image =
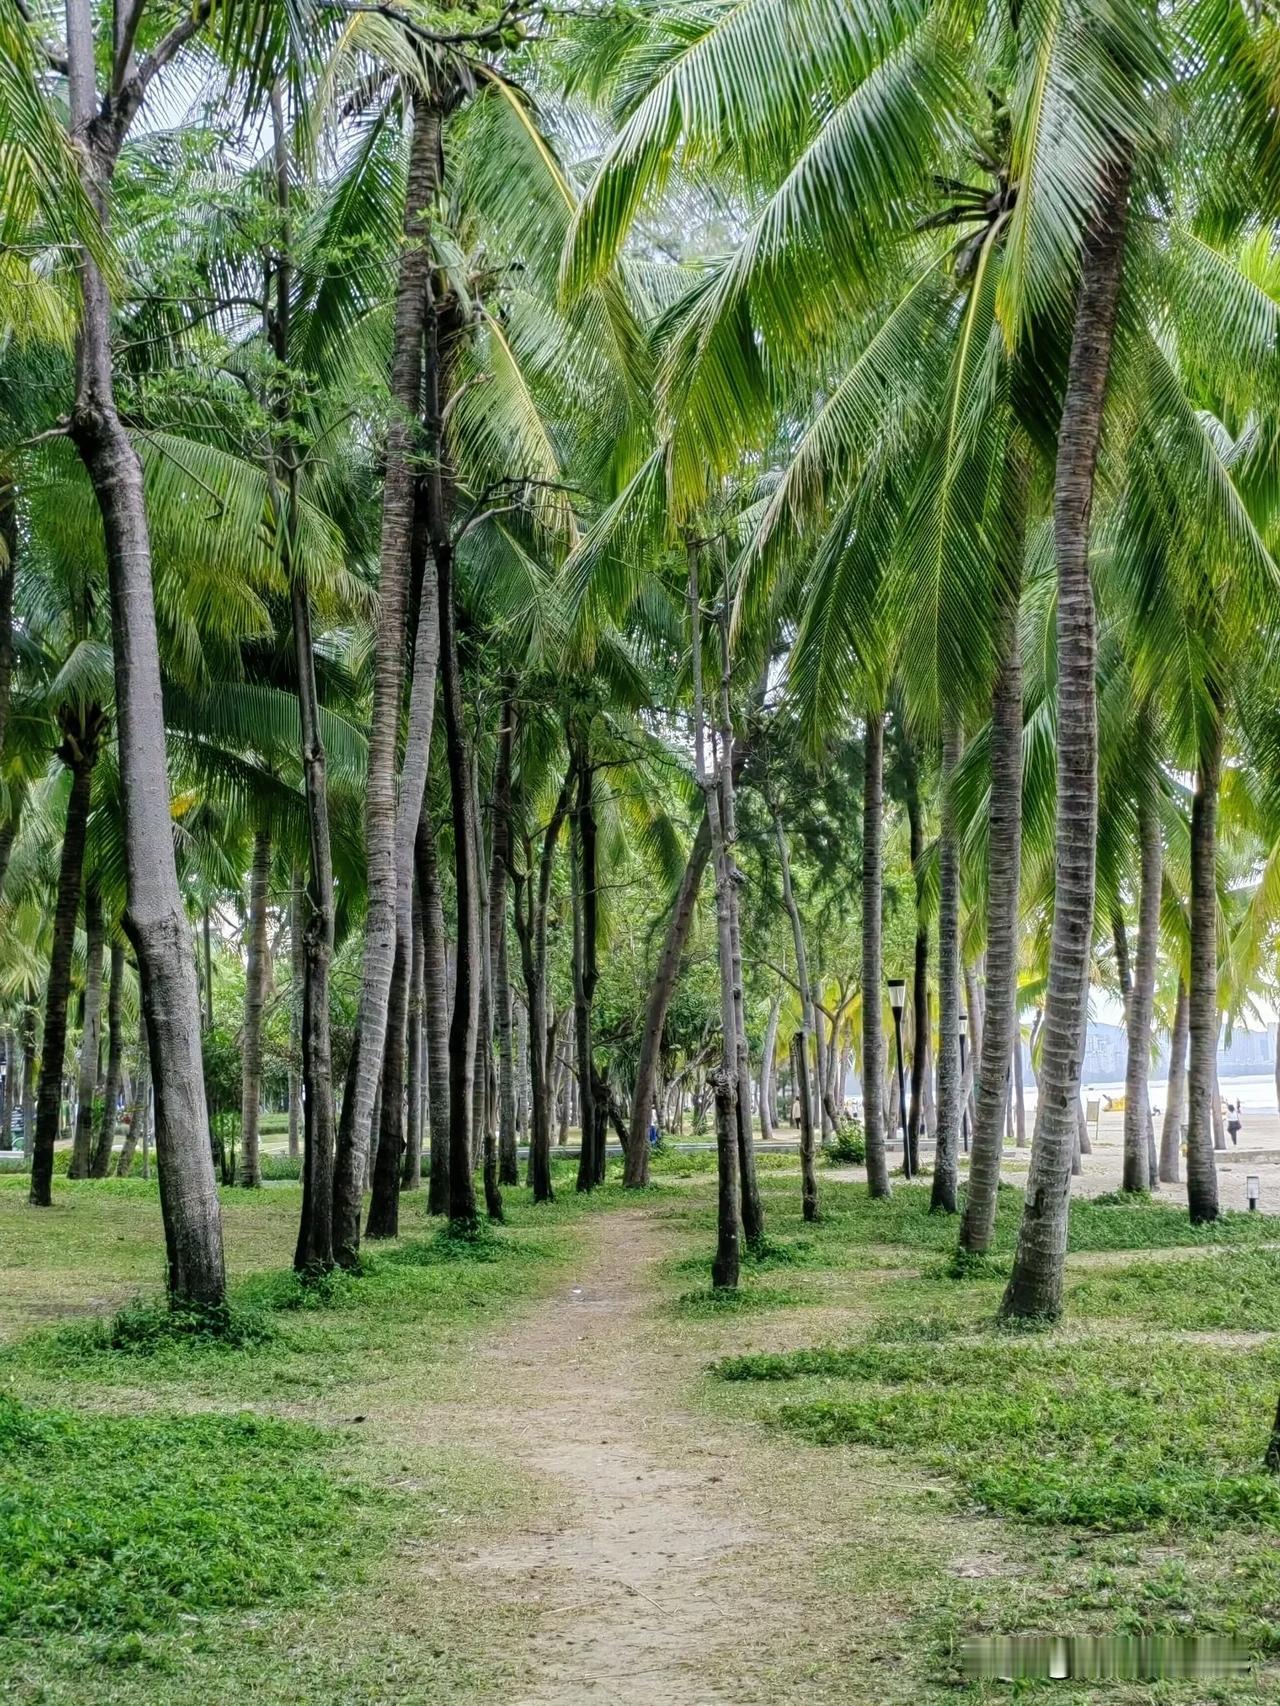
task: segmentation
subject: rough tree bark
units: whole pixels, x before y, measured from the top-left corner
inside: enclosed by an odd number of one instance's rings
[[[260,826],[255,833],[250,878],[243,1032],[242,1037],[241,1165],[239,1183],[248,1188],[258,1188],[262,1184],[259,1136],[262,1078],[262,1027],[266,999],[268,903],[272,850],[270,833]]]
[[[1159,939],[1163,849],[1157,803],[1150,790],[1145,788],[1137,806],[1141,869],[1137,955],[1126,1014],[1127,1041],[1122,1188],[1127,1191],[1147,1192],[1152,1184],[1149,1168],[1148,1133],[1150,1118],[1148,1086],[1151,1045],[1151,1028]]]
[[[1167,1092],[1167,1103],[1163,1120],[1160,1149],[1159,1178],[1164,1183],[1180,1183],[1181,1130],[1186,1102],[1187,1056],[1189,1029],[1189,1006],[1186,981],[1179,975],[1170,1045],[1171,1050]]]
[[[428,1213],[435,1215],[448,1214],[450,1195],[450,1165],[449,988],[447,947],[436,848],[429,813],[424,810],[416,843],[416,860],[424,939],[424,1002],[430,1137],[428,1192]]]
[[[739,1279],[741,1234],[736,1103],[738,1094],[737,1022],[734,997],[731,898],[732,879],[721,814],[722,798],[718,777],[708,771],[707,732],[703,695],[701,633],[702,613],[699,589],[698,546],[689,550],[689,600],[694,701],[694,743],[697,780],[705,801],[716,887],[717,937],[721,1001],[722,1061],[712,1074],[715,1104],[718,1197],[716,1253],[712,1264],[712,1285],[717,1288],[736,1288]]]
[[[68,708],[62,714],[64,739],[58,753],[71,772],[72,779],[61,849],[46,988],[44,1027],[41,1054],[42,1062],[33,1128],[29,1122],[24,1125],[24,1145],[31,1157],[30,1202],[36,1206],[51,1206],[53,1158],[61,1120],[61,1091],[76,920],[78,911],[93,767],[105,724],[100,709],[93,707],[78,716]]]
[[[412,905],[412,954],[407,1031],[406,1102],[406,1143],[401,1182],[403,1189],[413,1191],[421,1188],[422,1126],[422,1099],[424,1064],[424,944],[421,910],[415,881]]]
[[[938,1119],[930,1205],[931,1211],[955,1214],[957,1205],[958,1161],[964,1088],[959,1058],[960,969],[959,964],[959,850],[953,784],[961,749],[960,728],[953,716],[949,716],[942,738],[941,824],[939,847],[938,983],[939,991],[939,1039],[937,1077]]]
[[[151,1088],[149,1054],[144,1015],[140,1018],[137,1049],[137,1065],[134,1080],[130,1119],[126,1135],[116,1167],[116,1177],[129,1177],[135,1154],[141,1140],[146,1148],[144,1137],[150,1117]]]
[[[1000,595],[996,640],[997,661],[992,701],[986,938],[987,1005],[978,1075],[975,1123],[972,1136],[968,1185],[959,1247],[975,1254],[988,1250],[993,1236],[1002,1149],[1000,1118],[1016,1050],[1020,1053],[1017,992],[1018,970],[1022,772],[1022,668],[1019,619],[1025,495],[1023,471],[1010,471],[1009,480],[1019,484],[1009,495],[1017,507]],[[1020,1074],[1014,1074],[1021,1121]]]
[[[124,927],[137,955],[151,1054],[162,1215],[165,1227],[168,1289],[174,1303],[216,1308],[225,1302],[225,1278],[220,1215],[207,1127],[196,972],[174,857],[149,531],[140,461],[115,405],[111,305],[108,283],[90,253],[79,256],[81,295],[70,433],[93,487],[103,520],[114,651],[116,712],[127,887]],[[181,20],[137,64],[129,43],[118,51],[109,91],[99,111],[92,0],[67,0],[68,101],[72,136],[80,148],[85,185],[104,225],[108,222],[113,174],[130,122],[141,106],[149,80],[168,63],[208,15],[203,8]]]
[[[421,93],[416,97],[404,206],[403,237],[396,294],[390,390],[392,414],[386,443],[379,564],[379,602],[375,642],[374,697],[367,762],[366,821],[367,906],[353,1093],[344,1099],[333,1194],[335,1256],[345,1266],[358,1260],[361,1210],[374,1102],[381,1077],[388,1004],[398,930],[396,751],[402,710],[407,601],[416,496],[414,454],[422,397],[423,346],[431,268],[430,211],[441,180],[441,116],[438,106]]]
[[[553,1199],[550,1163],[552,1110],[550,1101],[547,1002],[547,919],[555,850],[569,805],[571,772],[562,784],[552,815],[543,833],[535,886],[531,838],[524,836],[525,870],[511,869],[513,908],[526,993],[530,1082],[530,1139],[528,1172],[536,1203]]]
[[[924,908],[925,875],[924,866],[925,841],[919,789],[919,765],[915,749],[904,735],[903,746],[906,764],[905,790],[909,837],[909,852],[914,880],[916,928],[913,959],[912,1010],[913,1041],[910,1077],[910,1095],[907,1128],[914,1176],[919,1172],[920,1139],[924,1128],[924,1099],[927,1071],[930,1018],[928,979],[929,951],[929,928]]]
[[[574,923],[573,952],[574,1023],[580,1103],[580,1151],[576,1187],[580,1193],[594,1189],[598,1173],[596,1098],[596,1081],[593,1063],[593,1007],[598,977],[597,944],[598,895],[597,890],[596,823],[593,799],[593,776],[587,728],[570,732],[571,763],[575,773],[574,808],[571,818],[571,868]]]
[[[1096,462],[1101,435],[1124,256],[1131,160],[1127,151],[1110,168],[1085,240],[1055,470],[1054,525],[1057,582],[1058,732],[1055,895],[1037,1113],[1023,1213],[1013,1271],[1000,1308],[1004,1318],[1056,1318],[1060,1312],[1070,1189],[1093,931],[1098,794],[1097,778],[1096,619],[1090,568],[1090,536]]]
[[[803,1220],[808,1223],[816,1222],[819,1217],[818,1183],[815,1162],[815,1138],[810,1089],[810,1080],[805,1052],[805,1039],[802,1031],[794,1035],[791,1054],[793,1073],[800,1113],[800,1140]]]
[[[777,1033],[783,992],[779,988],[772,998],[763,1041],[758,1091],[761,1133],[762,1141],[770,1141],[774,1136],[773,1119],[775,1095]]]
[[[862,859],[862,959],[863,1099],[868,1190],[872,1197],[887,1198],[891,1193],[886,1153],[883,1108],[884,1047],[882,1005],[883,773],[884,715],[879,708],[867,711],[865,724]]]
[[[90,1175],[92,1159],[95,1100],[101,1064],[103,968],[105,941],[105,925],[101,897],[96,881],[91,878],[85,884],[84,911],[86,946],[82,1038],[79,1063],[78,1096],[69,1177],[82,1180]]]
[[[120,1092],[123,1052],[122,1005],[125,958],[123,943],[115,938],[110,945],[110,980],[107,1013],[108,1056],[104,1092],[104,1104],[91,1164],[90,1177],[105,1178],[110,1170],[116,1122],[116,1099]]]
[[[1216,1060],[1219,1023],[1217,933],[1216,829],[1222,746],[1221,708],[1216,703],[1209,728],[1203,731],[1191,816],[1190,969],[1188,992],[1189,1065],[1188,1072],[1187,1192],[1190,1220],[1198,1225],[1218,1218],[1218,1193],[1214,1146],[1214,1115],[1219,1103],[1216,1073]]]

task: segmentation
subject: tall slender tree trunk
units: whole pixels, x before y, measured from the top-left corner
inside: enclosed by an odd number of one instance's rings
[[[103,1109],[91,1165],[91,1177],[105,1178],[110,1170],[117,1114],[116,1103],[120,1090],[123,1056],[122,1004],[125,957],[123,943],[116,939],[110,946],[110,980],[107,1013],[108,1052]]]
[[[402,1189],[413,1191],[421,1188],[422,1122],[424,1067],[424,997],[425,953],[421,910],[415,881],[412,908],[412,959],[407,1030],[406,1102],[406,1146],[402,1174]]]
[[[1138,804],[1141,879],[1137,951],[1133,980],[1127,1007],[1127,1048],[1123,1150],[1123,1190],[1146,1192],[1153,1182],[1149,1171],[1148,1136],[1150,1117],[1148,1086],[1151,1045],[1151,1023],[1158,951],[1162,872],[1162,844],[1157,802],[1145,788]]]
[[[1085,241],[1055,471],[1054,528],[1057,579],[1058,739],[1055,895],[1037,1113],[1023,1215],[1013,1270],[1001,1307],[1004,1318],[1056,1318],[1060,1311],[1093,928],[1097,818],[1096,618],[1090,570],[1090,536],[1094,486],[1124,258],[1131,159],[1128,150],[1111,167]]]
[[[717,1155],[717,1247],[711,1270],[714,1288],[736,1288],[739,1280],[742,1224],[739,1189],[740,1136],[736,1104],[739,1093],[731,896],[732,876],[722,814],[723,797],[719,777],[709,769],[707,758],[708,728],[704,707],[702,672],[702,608],[699,588],[698,547],[689,548],[689,600],[694,701],[694,735],[696,774],[705,801],[716,889],[717,941],[721,1001],[722,1059],[712,1076],[714,1094]]]
[[[986,939],[987,1008],[983,1032],[967,1192],[959,1247],[975,1254],[989,1249],[994,1229],[1002,1150],[1000,1118],[1016,1050],[1019,1059],[1014,1074],[1019,1122],[1022,1118],[1017,988],[1018,974],[1022,776],[1023,693],[1019,614],[1025,507],[1025,469],[1009,473],[1010,497],[1018,512],[1007,555],[1009,573],[1000,589],[990,743],[990,789]]]
[[[759,1084],[759,1102],[761,1135],[762,1141],[771,1141],[774,1135],[773,1116],[775,1101],[774,1087],[776,1067],[777,1034],[782,996],[780,988],[775,993],[772,999],[763,1042]]]
[[[593,1063],[593,1005],[598,976],[596,940],[597,918],[596,823],[592,796],[593,778],[586,730],[571,734],[570,747],[575,774],[575,801],[571,824],[571,879],[573,910],[573,952],[574,1022],[580,1102],[580,1149],[576,1188],[580,1193],[594,1189],[597,1174],[595,1073]]]
[[[79,1067],[79,1081],[72,1153],[68,1176],[79,1180],[89,1177],[92,1160],[95,1101],[101,1066],[102,1003],[105,926],[100,892],[95,881],[91,878],[85,885],[84,910],[86,949],[82,1036]]]
[[[794,892],[787,839],[780,815],[775,806],[773,813],[775,839],[778,851],[783,903],[791,924],[793,947],[796,963],[796,981],[801,1003],[803,1047],[801,1057],[807,1072],[815,1058],[819,1092],[817,1100],[825,1107],[827,1098],[825,1085],[827,1058],[825,1031],[816,1013],[809,973],[803,924]]]
[[[807,1059],[805,1057],[803,1032],[797,1032],[793,1039],[791,1060],[800,1116],[800,1141],[803,1219],[807,1224],[819,1220],[819,1200],[817,1175],[815,1161],[815,1137]]]
[[[349,1266],[358,1259],[363,1188],[369,1153],[372,1111],[381,1074],[398,929],[396,757],[405,668],[405,631],[416,496],[415,444],[422,401],[423,346],[431,273],[430,212],[440,181],[442,117],[437,106],[421,93],[415,98],[394,319],[391,377],[392,416],[386,445],[379,561],[379,603],[375,643],[374,698],[367,764],[366,821],[367,904],[353,1094],[344,1099],[334,1185],[334,1248],[338,1261]],[[453,1110],[465,1126],[466,1112]]]
[[[1180,1183],[1181,1132],[1186,1101],[1187,1071],[1187,1054],[1189,1030],[1189,1004],[1186,982],[1180,975],[1178,979],[1175,1010],[1170,1043],[1170,1059],[1166,1105],[1161,1134],[1159,1176],[1162,1183]]]
[[[113,381],[112,306],[106,281],[90,254],[80,255],[81,301],[70,431],[95,492],[103,520],[113,639],[116,713],[127,889],[124,925],[135,951],[148,1022],[169,1294],[177,1304],[218,1307],[225,1301],[225,1275],[219,1206],[208,1139],[196,974],[188,925],[175,867],[149,533],[141,465],[116,406]],[[112,179],[129,120],[141,104],[143,88],[98,110],[93,12],[90,0],[67,0],[68,95],[72,136],[81,148],[88,191],[106,225]]]
[[[720,799],[721,824],[728,889],[737,1088],[736,1114],[739,1150],[740,1206],[744,1236],[750,1247],[761,1247],[764,1237],[763,1203],[757,1178],[752,1110],[752,1085],[745,1013],[745,999],[738,878],[735,856],[737,829],[733,754],[735,746],[731,700],[732,653],[730,647],[729,614],[731,601],[726,571],[719,613],[721,667],[719,689],[719,759],[716,778]]]
[[[906,802],[909,836],[909,850],[914,880],[916,926],[913,961],[912,996],[912,1026],[913,1036],[910,1079],[910,1097],[907,1127],[913,1177],[919,1170],[920,1139],[924,1128],[924,1096],[927,1072],[930,1020],[928,978],[929,950],[929,927],[925,909],[924,832],[919,787],[919,767],[915,749],[904,739],[906,754]]]
[[[242,1055],[241,1129],[241,1162],[239,1182],[247,1188],[258,1188],[262,1184],[259,1135],[262,1081],[262,1028],[266,997],[268,903],[272,849],[269,831],[261,827],[255,833],[250,878]]]
[[[862,867],[862,988],[863,1055],[862,1070],[867,1178],[871,1197],[888,1197],[891,1193],[886,1153],[882,1095],[884,1071],[884,1045],[882,1019],[883,761],[884,716],[879,708],[867,711],[865,726]]]
[[[1015,1026],[1012,1057],[1015,1098],[1015,1110],[1016,1148],[1021,1149],[1027,1145],[1024,1090],[1024,1075],[1020,1026],[1015,1017]]]
[[[528,1172],[536,1203],[553,1199],[550,1157],[552,1117],[550,1071],[553,1061],[553,1033],[548,1021],[547,959],[547,921],[555,850],[569,805],[572,776],[568,774],[562,786],[551,817],[543,833],[535,883],[530,839],[525,837],[526,870],[510,872],[514,893],[514,914],[526,992],[528,1054],[530,1078],[530,1142]]]
[[[150,1114],[151,1087],[149,1055],[145,1017],[140,1017],[137,1050],[137,1069],[135,1074],[129,1126],[116,1167],[117,1177],[128,1177],[131,1173],[134,1157],[140,1141],[144,1141]]]
[[[942,740],[941,825],[939,844],[939,907],[938,934],[939,1040],[937,1079],[938,1121],[930,1206],[933,1212],[955,1213],[957,1205],[958,1160],[964,1087],[959,1055],[960,970],[959,963],[959,852],[954,795],[954,776],[961,754],[961,734],[954,716],[949,714]]]
[[[29,1002],[24,1005],[22,1017],[23,1072],[21,1106],[24,1156],[28,1170],[34,1172],[33,1148],[36,1125],[35,1108],[38,1017],[36,1007]]]
[[[428,1187],[428,1212],[434,1215],[447,1215],[450,1201],[450,1111],[448,959],[436,847],[429,814],[424,810],[416,845],[416,858],[424,937],[424,1004],[429,1108],[430,1156]]]
[[[453,823],[457,936],[454,1000],[449,1036],[450,1187],[449,1220],[463,1226],[475,1225],[476,1213],[471,1147],[472,1077],[478,1019],[479,945],[472,788],[457,636],[452,553],[447,551],[437,558],[442,705]]]
[[[291,898],[289,919],[290,947],[290,1047],[288,1153],[291,1159],[297,1159],[301,1153],[302,1087],[301,1059],[302,995],[304,973],[303,916],[303,877],[295,866],[290,875]]]
[[[497,1013],[499,1064],[498,1086],[499,1094],[499,1183],[508,1186],[518,1184],[518,1106],[515,1028],[508,942],[504,908],[495,967],[495,1002]]]
[[[49,961],[38,1095],[35,1110],[34,1133],[30,1123],[24,1124],[24,1144],[32,1160],[30,1199],[35,1206],[50,1206],[54,1148],[59,1135],[61,1112],[61,1092],[74,943],[96,741],[91,748],[78,738],[65,748],[65,760],[72,765],[72,782],[63,837]]]
[[[374,1159],[366,1237],[371,1240],[393,1239],[399,1235],[399,1195],[403,1161],[405,1114],[406,1048],[412,948],[398,937],[387,1006],[387,1031],[384,1044],[382,1080],[377,1107],[378,1139]]]
[[[646,1188],[649,1176],[648,1128],[655,1097],[663,1034],[668,1007],[679,977],[681,960],[689,939],[702,877],[711,853],[710,823],[704,812],[692,844],[650,986],[640,1044],[624,1172],[625,1188]]]
[[[1221,713],[1216,704],[1210,728],[1204,732],[1191,813],[1190,968],[1188,996],[1189,1065],[1188,1080],[1187,1188],[1190,1220],[1197,1224],[1214,1221],[1218,1214],[1218,1191],[1214,1147],[1214,1115],[1219,1104],[1216,1065],[1219,1019],[1217,932],[1216,826],[1221,763],[1222,730]]]

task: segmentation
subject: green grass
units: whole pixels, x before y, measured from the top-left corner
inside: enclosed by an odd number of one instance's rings
[[[486,1642],[479,1618],[454,1624],[458,1608],[438,1599],[391,1631],[368,1607],[415,1595],[402,1559],[433,1576],[435,1550],[510,1521],[542,1495],[520,1470],[477,1442],[463,1450],[415,1434],[411,1419],[470,1383],[468,1352],[505,1314],[560,1282],[576,1255],[579,1222],[619,1196],[612,1188],[587,1201],[562,1188],[558,1202],[534,1208],[524,1188],[507,1192],[508,1224],[459,1238],[426,1217],[423,1193],[403,1199],[403,1241],[373,1248],[362,1272],[304,1285],[288,1269],[301,1195],[293,1185],[221,1192],[230,1268],[238,1277],[225,1315],[173,1317],[160,1300],[160,1210],[154,1181],[59,1182],[54,1210],[29,1209],[21,1182],[0,1181],[0,1238],[11,1341],[0,1350],[0,1696],[65,1703],[89,1698],[175,1706],[197,1694],[315,1703],[398,1698],[388,1665],[427,1680],[432,1700],[470,1699]],[[29,1330],[57,1309],[86,1310],[95,1313]]]
[[[0,1397],[0,1625],[7,1637],[51,1630],[117,1636],[174,1628],[183,1617],[298,1598],[319,1584],[348,1574],[357,1555],[373,1548],[382,1520],[370,1521],[375,1495],[334,1475],[335,1437],[319,1429],[253,1415],[135,1417],[74,1414],[66,1410],[34,1408]]]

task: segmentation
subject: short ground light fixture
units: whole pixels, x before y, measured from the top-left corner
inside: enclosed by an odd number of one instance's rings
[[[1259,1207],[1260,1193],[1260,1179],[1259,1175],[1249,1174],[1246,1180],[1246,1192],[1249,1211],[1257,1211]]]

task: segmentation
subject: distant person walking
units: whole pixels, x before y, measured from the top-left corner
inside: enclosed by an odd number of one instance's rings
[[[1242,1127],[1242,1104],[1238,1102],[1234,1104],[1228,1103],[1228,1111],[1227,1130],[1233,1146],[1238,1146],[1238,1137]]]

